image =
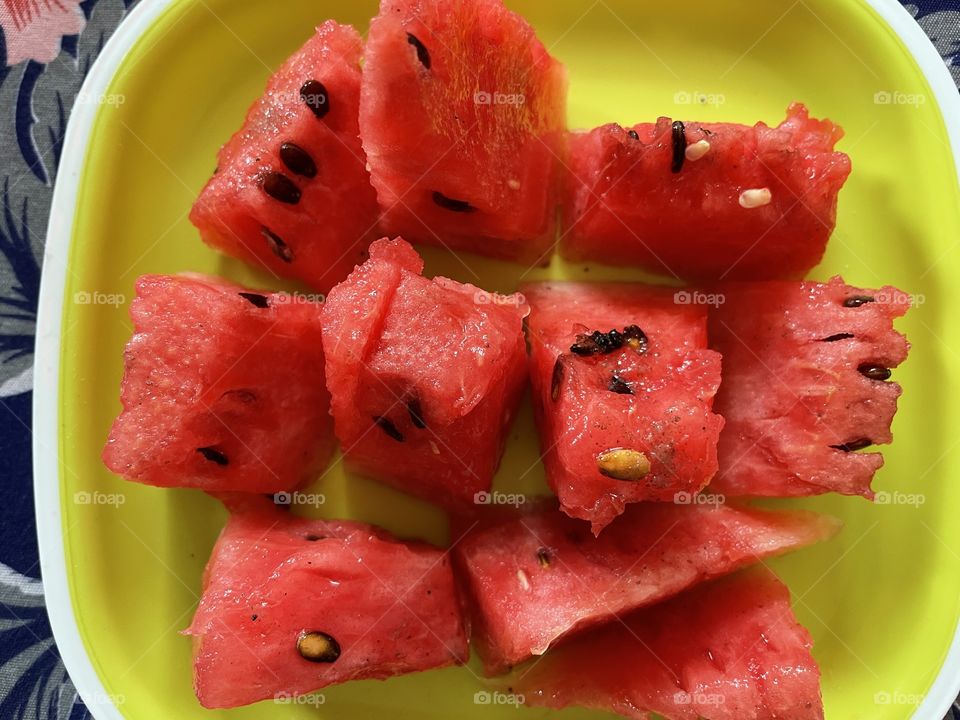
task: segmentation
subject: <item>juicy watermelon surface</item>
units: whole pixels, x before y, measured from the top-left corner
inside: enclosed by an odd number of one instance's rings
[[[465,662],[468,652],[466,630],[448,558],[438,549],[422,543],[401,543],[380,529],[359,522],[297,518],[265,501],[241,503],[235,510],[217,542],[206,569],[202,598],[187,634],[194,638],[194,686],[202,706],[210,708],[233,707],[271,698],[303,694],[336,683],[359,679],[378,679]],[[322,656],[323,661],[307,660],[297,647],[303,633],[321,633],[336,642],[336,650]]]
[[[425,243],[530,263],[546,264],[553,243],[565,120],[566,72],[548,53],[524,19],[506,9],[499,0],[383,0],[379,15],[372,21],[367,45],[360,118],[364,144],[383,214],[383,231]]]
[[[526,355],[521,323],[529,310],[518,295],[497,299],[476,287],[443,278],[422,278],[422,260],[405,240],[376,240],[370,249],[370,258],[330,293],[323,314],[326,368],[337,435],[349,466],[415,495],[450,508],[470,506],[477,492],[489,490],[526,378]]]
[[[210,491],[272,492],[292,489],[314,479],[331,459],[334,443],[328,393],[324,380],[320,320],[321,305],[284,294],[252,291],[223,281],[196,275],[144,276],[137,281],[137,294],[130,311],[135,331],[125,350],[125,370],[121,388],[123,411],[114,422],[102,458],[109,469],[127,479],[164,487],[195,487]]]
[[[799,278],[819,262],[835,224],[838,193],[852,169],[847,155],[833,150],[844,131],[829,121],[812,119],[803,105],[793,104],[778,127],[686,122],[680,146],[683,167],[676,171],[674,128],[670,117],[628,128],[609,124],[588,132],[572,134],[561,252],[568,260],[633,265],[667,276],[691,280]],[[741,192],[767,188],[772,196],[768,205],[746,208],[741,205]],[[709,150],[695,161],[684,158],[696,143],[709,143]]]
[[[890,371],[906,359],[910,344],[893,326],[893,321],[908,312],[911,297],[895,288],[866,289],[851,287],[837,276],[827,283],[736,283],[723,287],[725,302],[710,313],[711,344],[723,354],[724,372],[715,407],[727,420],[719,442],[720,470],[710,489],[730,495],[799,496],[835,492],[872,498],[871,480],[884,461],[880,452],[860,450],[892,441],[891,424],[902,388],[888,379]]]
[[[489,674],[497,674],[545,650],[566,635],[606,622],[612,622],[628,612],[664,600],[693,585],[759,561],[830,538],[841,526],[832,518],[804,511],[763,511],[744,507],[642,503],[632,505],[596,539],[585,523],[569,518],[552,506],[521,515],[470,534],[456,546],[456,559],[469,587],[475,612],[473,640]]]
[[[270,78],[265,94],[250,109],[243,126],[218,153],[218,168],[196,202],[190,217],[207,244],[280,276],[299,279],[324,292],[347,275],[376,236],[377,207],[359,137],[358,112],[361,76],[359,63],[364,45],[355,29],[329,21],[318,28],[315,35]]]
[[[548,482],[568,515],[589,521],[597,534],[633,501],[673,501],[678,493],[696,493],[710,481],[717,469],[716,444],[723,420],[711,410],[713,397],[720,382],[720,356],[707,348],[707,323],[705,307],[676,303],[673,290],[633,284],[538,283],[521,286],[532,309],[528,324],[531,384]],[[611,353],[583,356],[573,350],[581,336],[633,327],[638,327],[645,336],[638,349],[627,344]],[[600,458],[613,449],[642,454],[649,464],[649,471],[628,478],[606,469]]]
[[[528,705],[561,708],[574,705],[608,711],[639,720],[648,720],[653,712],[668,720],[820,720],[824,717],[819,685],[820,673],[810,651],[812,643],[808,632],[798,623],[791,609],[789,589],[767,569],[757,569],[705,584],[664,603],[641,611],[586,636],[571,639],[512,680],[512,690],[523,695]]]

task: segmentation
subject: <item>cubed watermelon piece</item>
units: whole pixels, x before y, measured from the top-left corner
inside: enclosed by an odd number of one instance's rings
[[[673,501],[677,493],[696,493],[710,481],[717,469],[716,444],[723,420],[710,409],[720,378],[720,356],[707,348],[707,320],[704,306],[678,303],[672,290],[635,284],[535,283],[521,287],[531,307],[528,336],[531,346],[530,367],[534,404],[548,481],[568,515],[591,521],[595,535],[624,510],[627,503],[643,501]]]
[[[108,469],[128,479],[164,487],[197,487],[209,491],[273,492],[292,489],[315,478],[331,459],[334,443],[328,393],[324,381],[320,316],[322,305],[294,295],[253,291],[220,280],[196,275],[161,276],[148,274],[136,281],[137,294],[130,309],[135,331],[125,350],[125,370],[121,387],[123,411],[114,422],[102,457]]]
[[[549,55],[525,19],[505,8],[500,0],[381,0],[379,15],[372,22],[367,43],[360,113],[362,136],[383,215],[383,230],[420,242],[517,261],[546,264],[555,236],[555,221],[565,129],[566,74],[563,66]]]
[[[572,640],[547,654],[511,685],[529,705],[562,708],[574,705],[613,712],[637,720],[650,720],[652,712],[670,720],[821,720],[824,716],[819,684],[820,672],[811,653],[812,641],[791,610],[789,589],[768,570],[756,568],[696,588],[662,604],[638,612],[624,619]]]
[[[447,553],[425,543],[399,542],[385,531],[359,522],[298,518],[264,500],[262,505],[250,503],[235,510],[217,542],[204,574],[203,594],[188,633],[194,640],[194,689],[203,707],[228,708],[276,697],[291,697],[350,680],[377,679],[461,663],[468,657],[467,630]]]
[[[661,117],[656,124],[640,124],[628,129],[613,124],[570,136],[570,166],[561,252],[569,260],[638,266],[660,274],[692,280],[800,278],[820,261],[835,224],[838,194],[851,170],[849,156],[833,150],[844,131],[828,120],[811,119],[804,105],[792,104],[778,127],[682,122]]]
[[[690,497],[690,504],[643,503],[632,505],[596,539],[583,524],[547,506],[469,534],[456,547],[456,559],[471,592],[475,616],[474,640],[489,675],[500,673],[534,655],[540,655],[564,636],[660,601],[702,581],[729,573],[746,565],[829,538],[839,530],[839,520],[805,511],[765,511],[744,507],[697,503]]]
[[[265,94],[251,106],[243,126],[220,151],[218,168],[194,205],[190,217],[207,244],[280,276],[297,278],[324,292],[344,278],[363,257],[369,242],[376,237],[377,205],[359,136],[360,59],[364,45],[354,28],[327,21],[269,80]]]
[[[890,286],[874,290],[851,287],[837,276],[827,283],[803,282],[730,283],[722,288],[723,302],[710,313],[710,343],[723,354],[723,379],[715,406],[727,421],[719,442],[720,469],[710,488],[726,495],[801,496],[833,492],[872,498],[871,480],[884,461],[880,452],[859,452],[871,446],[892,442],[891,424],[902,388],[890,380],[891,371],[907,358],[909,345],[905,337],[894,329],[893,322],[911,307],[911,296]]]
[[[370,246],[370,258],[329,294],[323,314],[327,380],[331,394],[336,433],[350,467],[450,509],[471,505],[477,492],[489,490],[526,379],[525,348],[521,323],[529,310],[520,296],[500,296],[441,277],[431,280],[421,276],[422,260],[406,241],[382,239]]]

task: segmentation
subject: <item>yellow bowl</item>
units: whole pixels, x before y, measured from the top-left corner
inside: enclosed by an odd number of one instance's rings
[[[960,649],[954,639],[960,612],[960,464],[958,411],[958,324],[949,314],[960,305],[957,161],[960,102],[939,57],[895,0],[692,0],[680,5],[626,0],[510,1],[534,23],[547,46],[569,66],[571,126],[650,120],[659,115],[708,120],[777,122],[795,98],[843,125],[854,172],[841,196],[838,228],[816,278],[842,273],[854,285],[896,284],[921,301],[902,324],[913,344],[912,357],[895,375],[905,388],[892,446],[874,485],[891,503],[872,505],[859,498],[829,497],[790,503],[828,511],[844,519],[847,528],[836,540],[774,563],[793,590],[798,616],[814,633],[828,719],[940,719],[960,685]],[[271,279],[204,247],[185,215],[214,165],[215,150],[234,131],[276,65],[306,39],[312,26],[331,16],[365,29],[374,1],[292,0],[276,3],[227,0],[144,0],[118,30],[89,76],[79,105],[71,118],[48,235],[38,335],[35,420],[36,488],[43,572],[53,628],[64,660],[84,699],[101,718],[356,718],[543,717],[549,713],[474,704],[481,685],[471,666],[328,688],[310,704],[266,704],[229,711],[202,711],[191,693],[190,641],[177,633],[188,624],[200,587],[201,571],[225,515],[215,502],[196,491],[154,489],[124,482],[105,471],[98,457],[118,404],[123,346],[131,331],[126,309],[137,275],[192,270],[223,274],[241,282],[269,287]],[[359,518],[442,543],[447,530],[440,512],[369,481],[347,476],[337,463],[315,487],[328,499],[320,514]],[[496,487],[535,493],[545,489],[529,409],[518,419]],[[523,270],[511,265],[427,251],[428,269],[500,291],[514,290]],[[555,265],[526,277],[640,277],[633,272]],[[599,714],[569,709],[559,717],[598,718]]]

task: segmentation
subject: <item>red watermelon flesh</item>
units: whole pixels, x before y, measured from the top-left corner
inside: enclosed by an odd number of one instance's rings
[[[574,705],[609,711],[638,720],[648,720],[653,712],[668,720],[820,720],[824,717],[819,685],[820,673],[811,652],[811,635],[797,621],[791,609],[789,589],[768,570],[758,568],[700,586],[666,602],[644,610],[571,641],[550,652],[512,683],[514,691],[523,695],[527,705],[562,708]]]
[[[838,520],[804,511],[763,511],[744,507],[691,504],[642,503],[632,505],[596,539],[584,524],[547,507],[470,534],[456,547],[457,561],[471,591],[476,618],[474,640],[489,674],[496,674],[545,651],[560,638],[662,600],[696,584],[759,561],[828,538],[839,530]]]
[[[383,215],[383,229],[419,242],[529,263],[546,263],[555,237],[555,217],[559,191],[559,160],[564,142],[566,80],[565,69],[549,55],[524,19],[506,9],[500,0],[383,0],[368,37],[360,113],[363,141]]]
[[[406,241],[382,239],[370,246],[371,258],[330,293],[323,315],[325,353],[336,433],[350,467],[450,509],[470,506],[477,492],[489,490],[526,377],[525,348],[521,324],[528,308],[518,296],[499,296],[444,278],[422,278],[422,261]]]
[[[532,309],[528,324],[531,347],[530,368],[535,407],[548,482],[568,515],[591,521],[595,535],[624,510],[628,503],[643,501],[673,501],[678,493],[696,493],[706,485],[717,469],[716,443],[723,420],[711,410],[713,396],[720,381],[720,355],[707,349],[706,312],[703,306],[675,302],[674,291],[635,284],[535,283],[521,288]],[[628,327],[640,328],[644,337],[637,350],[628,344],[612,352],[585,356],[573,352],[581,336],[616,330],[622,334]],[[605,461],[620,451],[648,463],[649,472],[613,473]]]
[[[850,158],[832,149],[844,132],[830,121],[811,119],[804,105],[792,104],[780,126],[684,123],[683,137],[669,118],[660,118],[656,124],[639,124],[628,130],[613,124],[570,136],[570,167],[561,253],[573,261],[593,260],[613,265],[635,265],[664,275],[693,280],[741,280],[801,277],[820,261],[835,224],[838,193],[850,172]],[[740,204],[743,191],[769,189],[770,204],[747,208]],[[683,162],[677,173],[675,148]],[[689,160],[705,148],[709,144],[705,156]],[[743,200],[751,205],[750,193]]]
[[[194,637],[194,688],[202,706],[209,708],[235,707],[270,698],[304,694],[329,685],[359,679],[378,679],[465,662],[468,654],[466,630],[448,557],[444,552],[424,543],[400,543],[383,530],[357,522],[297,518],[265,502],[265,506],[233,514],[217,543],[206,569],[203,596],[187,634]],[[303,633],[323,633],[327,652],[305,659],[299,641]]]
[[[329,395],[324,382],[320,316],[322,306],[288,294],[250,291],[222,280],[195,275],[147,276],[137,280],[137,295],[130,309],[135,331],[125,350],[125,370],[121,388],[122,413],[114,422],[102,458],[109,469],[127,479],[164,487],[197,487],[212,492],[239,491],[265,493],[291,489],[314,479],[330,460],[334,447],[332,422],[329,416]]]
[[[377,209],[375,192],[370,183],[359,135],[358,115],[361,73],[359,64],[363,46],[357,31],[329,20],[317,29],[317,33],[270,78],[265,94],[251,107],[241,130],[220,150],[218,168],[196,202],[190,216],[207,244],[281,276],[299,279],[324,292],[346,276],[363,255],[369,243],[376,235]]]
[[[727,420],[719,442],[720,469],[710,489],[730,495],[799,496],[835,492],[872,498],[871,480],[884,461],[880,452],[857,452],[868,446],[892,442],[891,424],[902,388],[888,379],[890,370],[906,359],[909,347],[905,337],[894,329],[893,321],[906,313],[912,303],[909,295],[889,286],[874,290],[851,287],[837,276],[827,283],[809,282],[732,283],[722,288],[725,302],[710,313],[711,344],[723,354],[723,379],[715,407]]]

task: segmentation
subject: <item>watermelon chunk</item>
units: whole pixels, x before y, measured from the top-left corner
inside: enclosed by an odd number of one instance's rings
[[[273,492],[292,489],[315,478],[332,456],[334,445],[328,393],[324,382],[320,319],[321,305],[291,295],[255,292],[226,282],[197,275],[147,276],[139,278],[130,312],[136,330],[125,351],[125,370],[121,388],[123,411],[114,422],[102,457],[108,469],[128,479],[164,487],[196,487],[211,491]]]
[[[857,452],[869,446],[892,442],[891,424],[902,388],[889,380],[890,370],[906,359],[909,347],[905,337],[893,328],[893,320],[905,314],[911,305],[910,295],[889,286],[874,290],[851,287],[837,276],[827,283],[803,282],[732,283],[722,289],[725,302],[710,313],[710,343],[724,355],[724,371],[716,406],[727,421],[719,442],[720,469],[710,489],[729,495],[798,496],[835,492],[872,498],[871,480],[884,461],[880,452]]]
[[[377,207],[359,137],[358,115],[361,74],[359,63],[363,47],[359,34],[351,27],[328,21],[269,79],[265,94],[250,108],[243,126],[220,151],[218,169],[197,200],[189,217],[208,245],[281,276],[299,279],[324,292],[344,278],[362,257],[370,241],[376,237]]]
[[[370,258],[330,293],[323,314],[327,380],[331,393],[335,430],[350,467],[435,503],[451,508],[470,506],[477,492],[489,490],[526,379],[525,348],[521,323],[529,310],[519,296],[499,296],[444,278],[422,278],[422,260],[406,241],[382,239],[370,246]]]
[[[591,521],[596,535],[630,503],[642,501],[673,501],[678,493],[696,493],[706,485],[717,470],[716,445],[723,420],[711,411],[712,400],[720,380],[720,356],[707,348],[707,320],[704,306],[676,304],[672,290],[633,284],[536,283],[521,288],[531,306],[528,335],[531,343],[530,370],[547,479],[567,515]]]
[[[608,124],[590,132],[573,134],[570,139],[570,168],[561,254],[572,261],[593,260],[614,265],[634,265],[662,274],[691,280],[800,278],[820,261],[835,224],[838,193],[850,172],[850,159],[833,148],[844,132],[828,120],[812,120],[803,104],[792,104],[785,121],[773,129],[761,122],[752,127],[732,124],[676,123],[667,118],[628,129]]]
[[[252,503],[232,514],[215,547],[204,574],[204,591],[188,633],[194,638],[194,688],[202,706],[209,708],[236,707],[269,698],[304,694],[329,685],[357,679],[378,679],[465,662],[468,654],[467,633],[447,554],[425,543],[402,543],[380,529],[359,522],[297,518],[265,501],[261,507]]]
[[[368,37],[360,113],[362,136],[383,215],[383,230],[420,242],[527,263],[546,263],[555,237],[555,213],[559,192],[559,161],[564,143],[566,72],[547,52],[524,19],[506,9],[500,0],[382,0],[379,15],[373,20]]]
[[[574,705],[614,712],[638,720],[648,720],[653,712],[669,720],[818,720],[824,717],[819,685],[820,672],[810,652],[812,642],[809,633],[799,624],[791,610],[789,590],[770,571],[758,568],[710,583],[576,639],[547,654],[512,684],[529,705],[561,708]]]
[[[641,607],[656,603],[704,580],[725,574],[752,563],[826,539],[840,530],[838,520],[804,511],[767,511],[723,505],[645,503],[632,505],[596,539],[584,524],[548,507],[470,534],[456,547],[456,558],[471,590],[476,615],[474,640],[489,675],[499,673],[534,655],[541,655],[560,638]]]

